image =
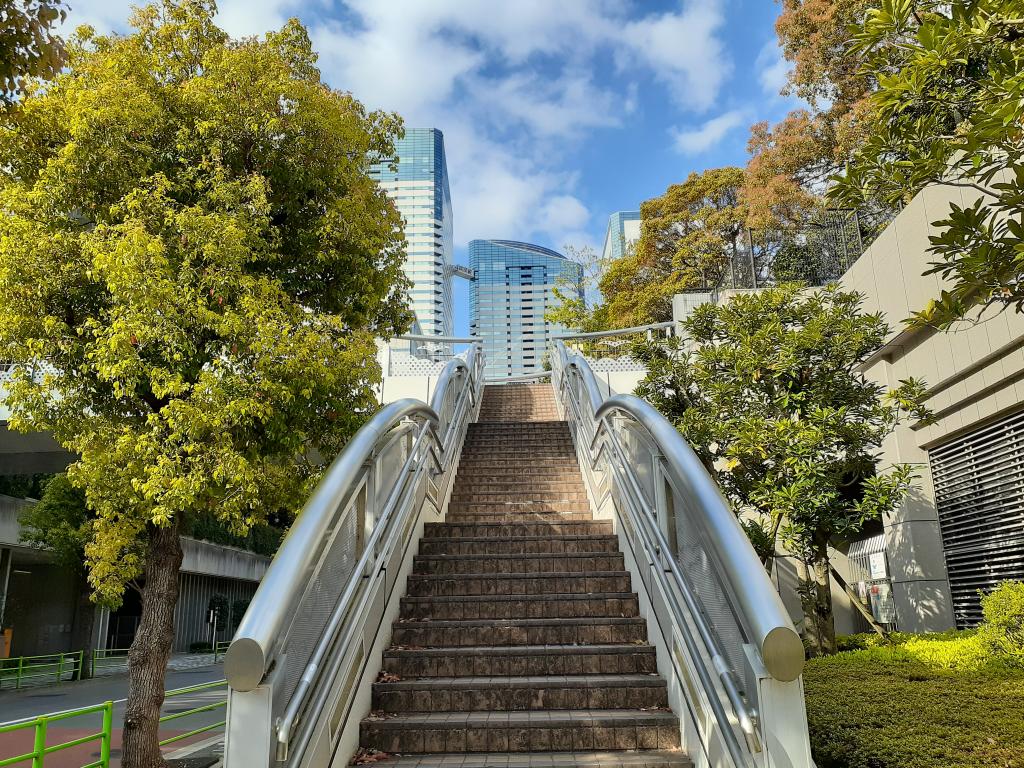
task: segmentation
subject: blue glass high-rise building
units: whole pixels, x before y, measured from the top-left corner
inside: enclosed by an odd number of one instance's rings
[[[565,328],[545,322],[545,312],[559,302],[553,291],[561,280],[563,291],[570,290],[582,297],[582,267],[554,251],[537,245],[505,240],[472,240],[469,245],[469,258],[475,277],[470,289],[472,335],[481,337],[486,355],[485,375],[489,378],[501,378],[543,371],[543,362],[553,334],[563,332]]]
[[[629,245],[639,239],[640,234],[641,216],[640,211],[619,211],[610,215],[602,252],[602,259],[606,264],[623,256]]]
[[[372,166],[370,172],[395,203],[406,223],[407,257],[404,271],[411,281],[410,297],[419,332],[428,335],[451,335],[453,328],[452,290],[451,285],[453,253],[452,209],[443,135],[439,129],[407,129],[405,137],[396,143],[396,157],[383,159]]]

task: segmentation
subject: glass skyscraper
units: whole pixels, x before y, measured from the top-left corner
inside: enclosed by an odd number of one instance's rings
[[[486,357],[485,375],[489,378],[500,378],[543,371],[544,358],[553,334],[565,331],[563,327],[545,322],[545,312],[557,303],[554,290],[560,278],[567,278],[574,287],[567,289],[582,296],[582,268],[555,251],[526,243],[502,240],[472,240],[469,245],[469,260],[475,276],[470,288],[471,310],[471,334],[482,338]]]
[[[404,138],[396,143],[396,157],[383,159],[372,166],[370,172],[395,203],[406,223],[407,257],[404,271],[411,281],[410,297],[419,332],[428,335],[452,335],[453,325],[452,291],[451,286],[453,251],[452,211],[443,135],[439,129],[407,129]]]
[[[606,263],[611,260],[617,260],[623,256],[628,245],[639,239],[641,215],[639,211],[619,211],[610,215],[602,252],[602,258]]]

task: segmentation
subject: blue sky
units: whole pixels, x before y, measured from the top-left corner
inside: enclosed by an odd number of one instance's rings
[[[601,246],[609,213],[633,208],[694,171],[745,162],[748,126],[761,119],[778,120],[793,104],[778,95],[787,71],[777,49],[773,26],[779,5],[768,0],[692,0],[628,2],[624,0],[221,0],[220,23],[233,35],[260,34],[297,15],[309,28],[326,82],[352,92],[370,107],[398,111],[409,126],[441,128],[445,135],[453,199],[456,260],[465,264],[465,244],[474,237],[520,239],[560,249],[566,244]],[[69,26],[87,22],[102,30],[124,30],[131,3],[123,0],[70,0]],[[466,284],[456,281],[456,332],[468,331]]]

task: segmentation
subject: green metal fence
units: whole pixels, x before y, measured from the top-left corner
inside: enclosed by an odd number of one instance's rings
[[[213,703],[199,706],[191,709],[162,716],[159,721],[161,725],[184,718],[226,707],[227,701],[227,689],[226,679],[169,691],[165,695],[165,701],[174,697],[219,688],[224,689],[224,698]],[[220,721],[193,729],[187,732],[163,739],[159,743],[161,747],[199,734],[221,728],[225,725],[225,719]]]
[[[129,648],[117,649],[107,648],[109,649],[94,649],[92,652],[92,674],[96,675],[105,668],[114,667],[126,667]]]
[[[0,758],[0,768],[13,765],[30,763],[32,768],[44,768],[46,756],[66,750],[82,744],[98,741],[100,745],[100,758],[81,768],[108,768],[110,761],[113,714],[113,702],[108,701],[102,704],[52,715],[44,715],[29,721],[0,727],[0,735],[30,729],[34,731],[32,751],[6,758]],[[89,715],[102,712],[102,722],[100,731],[69,741],[56,744],[47,744],[48,725],[56,722]]]
[[[27,684],[53,683],[80,678],[84,655],[82,651],[59,653],[35,656],[24,656],[5,659],[0,659],[0,688],[20,688]]]
[[[0,768],[22,764],[22,768],[45,768],[46,756],[83,744],[98,741],[100,746],[99,759],[86,765],[81,768],[109,768],[113,726],[113,702],[108,701],[102,704],[64,712],[40,716],[20,723],[0,727],[0,735],[21,731],[33,731],[33,751],[9,757],[0,757]],[[164,703],[177,697],[212,690],[223,689],[224,695],[216,701],[185,710],[164,715],[159,720],[161,726],[179,720],[226,707],[227,697],[226,680],[222,680],[166,691]],[[102,724],[99,732],[56,744],[47,744],[48,727],[56,722],[89,715],[102,712]],[[161,747],[204,733],[223,728],[226,721],[222,719],[163,739],[159,743]]]

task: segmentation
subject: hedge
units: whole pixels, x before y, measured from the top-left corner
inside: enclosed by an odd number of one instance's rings
[[[890,648],[871,648],[808,661],[804,677],[812,747],[818,768],[1004,768],[1024,765],[1024,670],[995,662],[974,669],[948,668],[916,659],[900,645]],[[962,646],[965,639],[976,645],[976,635],[964,638],[920,640],[935,645]],[[953,648],[941,657],[957,657],[964,649]]]

